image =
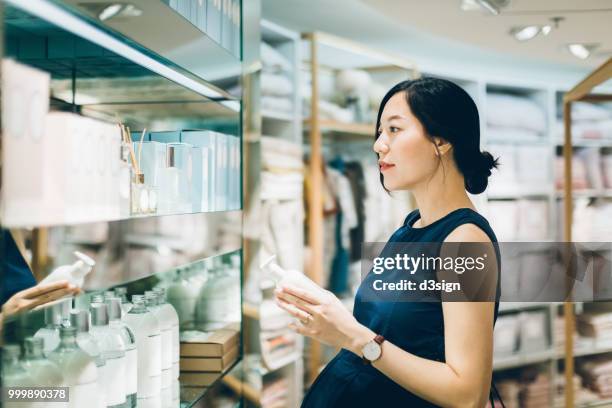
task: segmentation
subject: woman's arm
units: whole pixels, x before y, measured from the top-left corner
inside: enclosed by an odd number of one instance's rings
[[[488,396],[492,367],[492,343],[494,302],[443,302],[445,350],[446,363],[439,362],[422,358],[403,350],[387,341],[382,344],[382,356],[372,365],[404,388],[417,395],[435,404],[445,407],[481,407],[485,405]],[[298,288],[292,287],[277,291],[279,305],[306,324],[293,326],[296,331],[326,343],[347,349],[360,356],[363,346],[374,338],[377,333],[358,323],[334,296],[330,294],[326,299],[318,299]],[[484,231],[473,225],[467,224],[459,227],[449,235],[446,242],[490,242]]]

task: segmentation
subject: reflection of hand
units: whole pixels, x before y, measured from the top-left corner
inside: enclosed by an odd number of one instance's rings
[[[65,280],[56,282],[40,284],[16,293],[2,306],[2,314],[4,318],[14,314],[33,309],[35,307],[61,298],[70,295],[75,295],[80,293],[80,288],[71,284],[68,281]]]
[[[360,348],[356,346],[356,342],[361,340],[364,336],[369,337],[369,329],[361,325],[336,296],[328,291],[315,294],[294,286],[285,285],[275,291],[276,301],[279,306],[298,319],[302,323],[296,324],[291,324],[290,327],[300,334],[311,337],[323,343],[359,353]]]

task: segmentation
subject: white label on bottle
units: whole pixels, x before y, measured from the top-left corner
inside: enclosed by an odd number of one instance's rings
[[[179,325],[177,324],[172,327],[173,343],[173,349],[172,362],[174,363],[178,363],[180,359],[180,342]]]
[[[161,386],[161,335],[146,336],[143,348],[138,343],[138,348],[144,351],[137,354],[138,362],[138,398],[144,398],[159,395]]]
[[[125,403],[126,399],[126,358],[124,357],[108,359],[107,358],[105,367],[106,371],[106,390],[107,406],[113,406]]]
[[[161,331],[162,343],[162,370],[170,369],[172,364],[173,344],[172,332],[171,328],[169,328]]]
[[[126,376],[127,374],[126,391],[127,395],[137,394],[138,374],[138,357],[136,348],[126,351]]]

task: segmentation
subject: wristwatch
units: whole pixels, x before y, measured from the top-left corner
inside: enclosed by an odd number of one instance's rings
[[[368,342],[362,349],[362,359],[365,364],[370,364],[374,362],[380,358],[382,354],[382,349],[381,345],[385,340],[382,335],[377,335],[374,339]]]

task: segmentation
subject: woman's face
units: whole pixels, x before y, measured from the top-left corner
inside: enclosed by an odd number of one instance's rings
[[[411,190],[421,183],[426,183],[436,170],[439,161],[436,155],[436,148],[430,139],[426,136],[425,131],[421,123],[412,113],[406,100],[405,92],[399,92],[390,98],[384,108],[381,118],[380,127],[377,131],[379,135],[373,147],[379,158],[379,168],[382,174],[385,188],[390,191],[405,190]]]

